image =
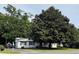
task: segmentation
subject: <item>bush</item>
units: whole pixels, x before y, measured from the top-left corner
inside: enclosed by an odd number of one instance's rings
[[[24,49],[24,46],[22,46],[21,49]]]
[[[3,45],[0,45],[0,49],[2,52],[5,48]]]

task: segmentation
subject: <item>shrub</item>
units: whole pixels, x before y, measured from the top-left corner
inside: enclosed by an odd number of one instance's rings
[[[22,46],[21,49],[24,49],[24,46]]]
[[[3,45],[0,45],[0,49],[2,52],[5,48]]]

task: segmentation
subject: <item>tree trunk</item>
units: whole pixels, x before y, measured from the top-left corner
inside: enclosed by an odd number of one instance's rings
[[[42,42],[40,42],[40,44],[39,48],[42,48]]]
[[[51,48],[51,43],[49,43],[49,48]]]

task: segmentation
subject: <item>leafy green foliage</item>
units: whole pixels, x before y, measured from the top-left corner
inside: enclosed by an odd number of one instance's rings
[[[0,49],[2,52],[5,48],[3,45],[0,45]]]
[[[2,40],[1,39],[2,39],[4,38],[5,42],[4,40],[4,44],[7,39],[7,42],[11,42],[15,41],[15,38],[18,37],[23,37],[27,38],[27,34],[30,23],[28,19],[28,15],[25,13],[21,13],[23,12],[19,9],[18,11],[14,6],[10,5],[7,5],[7,7],[4,7],[5,9],[8,13],[4,14],[0,13],[0,38],[1,38],[0,41],[1,40],[0,43]]]
[[[42,12],[42,13],[38,15],[35,16],[35,19],[32,20],[32,28],[30,29],[32,29],[30,37],[35,41],[38,42],[53,43],[60,43],[58,44],[63,43],[64,43],[64,42],[68,44],[71,43],[75,42],[77,39],[76,33],[76,29],[73,24],[71,24],[70,25],[69,20],[66,16],[62,15],[61,11],[58,11],[60,10],[53,8],[55,7],[52,7],[48,8],[48,9],[44,11],[43,9]]]

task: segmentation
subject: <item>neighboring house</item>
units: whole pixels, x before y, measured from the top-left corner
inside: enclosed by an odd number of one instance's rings
[[[16,38],[15,41],[15,47],[18,48],[35,48],[39,46],[39,43],[37,43],[30,39],[24,38]],[[42,43],[42,47],[49,47],[49,43]],[[52,43],[52,47],[51,45],[52,48],[57,48],[58,44],[56,43]],[[62,46],[64,45],[60,44],[61,47],[64,47]]]

